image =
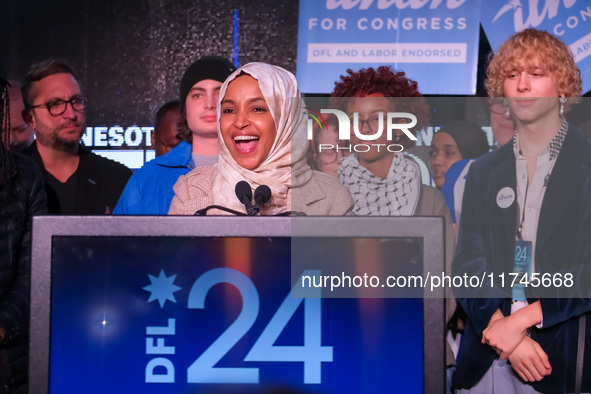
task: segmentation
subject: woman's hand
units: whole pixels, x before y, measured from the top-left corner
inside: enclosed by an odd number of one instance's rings
[[[552,372],[552,369],[548,357],[537,342],[526,336],[525,336],[509,357],[512,367],[522,380],[529,382],[539,381]]]

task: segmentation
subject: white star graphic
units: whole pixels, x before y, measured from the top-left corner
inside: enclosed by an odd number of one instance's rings
[[[514,9],[516,9],[518,7],[522,7],[520,0],[510,0],[507,4],[513,8]]]
[[[177,303],[173,293],[181,289],[182,288],[173,284],[173,283],[177,275],[173,275],[167,278],[162,268],[158,277],[153,276],[148,274],[151,284],[142,288],[145,290],[151,292],[148,302],[151,302],[157,299],[162,309],[167,299],[175,303]]]
[[[504,14],[512,9],[515,10],[519,7],[522,7],[520,0],[509,0],[507,4],[506,4],[501,8],[493,19],[493,23]]]

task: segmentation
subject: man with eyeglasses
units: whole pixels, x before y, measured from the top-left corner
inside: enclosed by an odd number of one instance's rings
[[[82,93],[78,82],[71,67],[65,62],[55,59],[50,59],[31,66],[21,90],[25,106],[24,116],[26,121],[34,130],[37,138],[33,144],[22,152],[35,161],[42,171],[44,177],[48,199],[48,213],[86,215],[108,214],[112,212],[132,172],[124,165],[91,153],[79,144],[85,128],[85,115],[88,104],[88,100]]]

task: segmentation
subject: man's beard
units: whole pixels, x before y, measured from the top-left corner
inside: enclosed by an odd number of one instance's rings
[[[48,142],[51,147],[56,150],[61,151],[68,151],[75,147],[79,145],[81,139],[84,132],[84,125],[79,122],[75,122],[69,121],[60,125],[56,128],[52,132]],[[68,133],[67,137],[62,137],[60,134],[60,130],[71,127],[79,127],[80,131],[76,134]]]

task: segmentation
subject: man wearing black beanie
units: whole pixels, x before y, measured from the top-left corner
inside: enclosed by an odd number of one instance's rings
[[[220,88],[225,79],[236,69],[233,64],[223,58],[215,56],[208,56],[200,59],[188,67],[181,80],[180,89],[181,112],[183,116],[183,120],[180,125],[179,130],[180,138],[192,144],[192,149],[195,166],[206,165],[211,165],[217,162],[218,150],[216,111]]]
[[[147,163],[131,177],[115,209],[113,214],[132,215],[166,215],[174,195],[173,186],[179,177],[188,173],[191,169],[203,165],[214,165],[218,159],[217,115],[216,111],[221,85],[236,68],[230,61],[218,56],[205,56],[190,65],[184,73],[179,86],[182,119],[178,127],[179,136],[184,140],[168,153],[154,159]]]

